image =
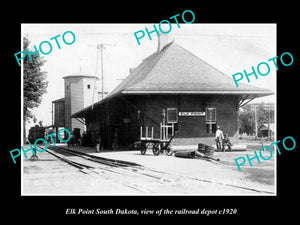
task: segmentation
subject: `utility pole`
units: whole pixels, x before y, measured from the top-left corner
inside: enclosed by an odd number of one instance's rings
[[[96,66],[96,70],[94,83],[93,94],[92,107],[92,111],[93,109],[94,102],[95,90],[96,82],[98,70],[98,53],[101,52],[101,73],[102,89],[102,97],[101,101],[104,97],[104,83],[103,66],[103,50],[105,49],[103,43],[99,44],[97,44],[97,53]]]
[[[258,135],[257,134],[257,117],[256,108],[256,104],[254,104],[254,109],[255,123],[255,139],[256,139]]]
[[[80,71],[81,72],[82,72],[81,61],[84,59],[82,58],[79,59],[80,61],[79,65],[80,69],[79,67]]]
[[[105,49],[103,43],[97,45],[97,50],[98,48],[100,52],[101,50],[101,72],[102,88],[102,100],[104,97],[104,82],[103,67],[103,50]]]
[[[268,119],[268,138],[270,142],[271,140],[271,138],[270,135],[271,137],[270,133],[271,135],[270,128],[270,116],[271,104],[269,101],[269,106]]]

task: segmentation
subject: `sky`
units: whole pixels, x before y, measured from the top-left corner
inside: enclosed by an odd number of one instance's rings
[[[52,101],[64,97],[64,81],[62,77],[79,72],[101,77],[100,62],[100,55],[98,61],[98,71],[96,75],[97,53],[97,44],[103,43],[105,47],[103,55],[104,90],[110,92],[129,74],[129,69],[137,67],[144,59],[157,50],[157,36],[155,32],[151,34],[152,40],[146,36],[140,40],[140,46],[136,41],[134,33],[147,27],[150,31],[154,24],[114,24],[21,24],[21,41],[25,35],[31,42],[29,47],[33,50],[33,45],[39,46],[42,41],[49,41],[52,45],[52,52],[47,55],[42,55],[46,62],[42,69],[47,72],[47,78],[48,84],[47,93],[43,95],[42,102],[38,107],[32,110],[38,121],[42,120],[44,126],[51,125],[51,110]],[[172,25],[172,29],[169,34],[169,40],[175,40],[175,42],[227,75],[232,79],[232,75],[245,70],[251,74],[251,66],[257,67],[260,62],[266,62],[277,55],[276,48],[276,24],[202,24],[198,23],[186,24],[182,22],[179,29],[176,23]],[[250,75],[250,83],[245,79],[240,83],[245,83],[255,86],[272,90],[276,93],[276,68],[269,62],[271,72],[266,76],[258,75],[258,79]],[[66,31],[71,31],[75,34],[76,40],[72,45],[66,45],[61,38]],[[276,95],[253,100],[253,102],[276,102]],[[60,34],[58,39],[61,49],[57,47],[55,41],[49,39]],[[26,127],[34,126],[32,120]]]

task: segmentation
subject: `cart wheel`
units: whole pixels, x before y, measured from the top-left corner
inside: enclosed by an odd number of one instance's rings
[[[160,151],[159,144],[155,143],[154,145],[153,143],[153,154],[156,156],[158,156],[160,152],[158,151]]]
[[[158,144],[160,148],[160,153],[164,153],[165,149],[165,144],[163,143],[159,143],[161,144]]]
[[[142,155],[146,155],[145,154],[147,150],[147,146],[146,143],[142,142],[141,145],[141,150],[140,150]]]
[[[167,149],[165,151],[168,156],[171,156],[173,154],[172,145],[167,146]]]

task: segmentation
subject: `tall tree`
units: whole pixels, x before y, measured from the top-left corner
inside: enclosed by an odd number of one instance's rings
[[[239,110],[239,132],[240,134],[245,133],[248,135],[253,135],[251,134],[255,133],[255,126],[254,111],[251,106],[252,105],[248,104],[244,106]]]
[[[46,89],[49,83],[46,80],[46,76],[47,72],[43,71],[42,67],[46,61],[35,53],[31,55],[32,62],[27,55],[23,60],[23,115],[23,119],[24,131],[25,129],[25,124],[29,119],[34,117],[30,110],[36,107],[41,103],[42,99],[42,95],[46,93]],[[34,52],[29,46],[30,42],[27,37],[23,37],[23,50],[25,53],[27,48],[29,52]],[[25,136],[25,131],[24,134]]]

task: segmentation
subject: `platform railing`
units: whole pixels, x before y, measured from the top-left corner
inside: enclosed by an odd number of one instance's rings
[[[159,137],[161,141],[168,141],[169,139],[169,129],[171,129],[171,138],[174,134],[174,123],[173,123],[170,125],[165,125],[161,123],[160,124],[160,137]],[[149,127],[147,126],[146,125],[144,133],[143,131],[144,130],[142,126],[140,126],[140,140],[153,140],[154,138],[154,129],[155,128],[151,127],[151,131],[149,134]],[[144,134],[144,137],[143,135]]]

